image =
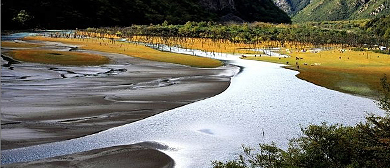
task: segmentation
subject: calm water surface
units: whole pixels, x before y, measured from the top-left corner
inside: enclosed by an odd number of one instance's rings
[[[224,92],[216,96],[159,114],[141,121],[110,129],[106,131],[85,137],[55,143],[40,145],[12,150],[2,151],[2,163],[19,162],[89,150],[99,148],[147,141],[151,141],[167,145],[171,148],[163,151],[174,159],[177,167],[211,167],[211,160],[228,160],[235,159],[242,151],[241,145],[245,144],[254,147],[259,143],[269,143],[273,141],[280,147],[287,149],[288,139],[299,136],[301,127],[305,127],[309,124],[319,124],[325,121],[329,123],[341,123],[345,125],[352,125],[364,120],[366,113],[384,114],[384,112],[378,109],[372,100],[342,93],[317,86],[299,79],[295,76],[297,72],[282,68],[277,64],[237,59],[237,56],[222,55],[218,58],[226,59],[228,63],[243,67],[242,72],[233,78],[230,87]],[[201,55],[200,51],[197,55]]]

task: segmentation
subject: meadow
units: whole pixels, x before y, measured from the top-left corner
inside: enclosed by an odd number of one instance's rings
[[[9,52],[9,55],[13,58],[17,60],[29,62],[49,64],[68,65],[86,66],[99,65],[105,64],[109,63],[109,59],[106,57],[98,55],[93,54],[76,52],[66,51],[55,51],[39,49],[25,49],[23,50],[13,50]]]
[[[42,48],[43,44],[35,43],[24,42],[6,41],[1,42],[2,47],[9,48],[13,48],[14,50],[7,51],[7,55],[12,57],[14,59],[21,61],[37,63],[51,64],[66,65],[89,66],[96,65],[100,65],[109,63],[109,59],[106,57],[98,55],[85,53],[76,52],[68,51],[57,51],[49,50]]]
[[[50,41],[55,42],[60,42],[80,46],[82,49],[99,51],[112,53],[116,53],[123,54],[135,57],[153,61],[165,62],[178,64],[190,66],[194,67],[209,68],[219,67],[224,64],[222,62],[214,59],[207,58],[174,53],[164,52],[152,49],[143,45],[139,45],[131,43],[124,42],[120,42],[108,39],[100,38],[54,38],[38,36],[33,37],[26,37],[22,40]]]

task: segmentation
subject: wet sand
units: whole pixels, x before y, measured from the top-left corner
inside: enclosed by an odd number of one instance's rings
[[[175,164],[173,160],[167,155],[155,149],[164,149],[165,146],[158,145],[152,142],[147,142],[131,145],[125,145],[93,150],[69,155],[62,156],[51,158],[25,163],[18,163],[2,166],[5,168],[22,168],[26,167],[35,168],[45,168],[54,167],[58,168],[81,167],[106,168],[110,167],[121,168],[119,167],[134,168],[172,168]]]
[[[143,60],[124,55],[92,51],[78,50],[80,52],[85,52],[103,55],[109,57],[112,63],[102,66],[86,67],[66,66],[18,62],[2,59],[2,80],[1,115],[2,119],[1,126],[1,146],[2,150],[66,140],[91,134],[147,118],[162,112],[216,95],[224,91],[230,85],[230,78],[238,72],[238,67],[224,66],[217,68],[196,68],[174,64]],[[45,43],[44,48],[59,50],[74,49],[74,46],[69,46],[59,43]],[[5,57],[6,50],[2,50]]]

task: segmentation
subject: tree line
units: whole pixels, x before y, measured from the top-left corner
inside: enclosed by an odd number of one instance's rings
[[[380,34],[381,31],[372,31],[374,30],[362,26],[354,29],[354,31],[347,29],[338,29],[326,28],[319,26],[314,26],[311,24],[300,24],[296,25],[282,24],[272,24],[259,22],[239,24],[221,24],[214,22],[187,22],[183,25],[170,25],[166,20],[163,24],[151,25],[133,25],[129,27],[118,27],[88,28],[83,31],[116,35],[120,37],[127,38],[135,36],[148,36],[166,38],[206,38],[216,40],[227,40],[231,42],[238,43],[258,44],[267,41],[277,41],[280,48],[283,47],[286,42],[305,44],[311,44],[315,46],[323,46],[336,44],[357,47],[361,47],[368,48],[376,45],[389,46],[390,41],[386,34],[384,35]],[[390,27],[388,24],[386,28]]]

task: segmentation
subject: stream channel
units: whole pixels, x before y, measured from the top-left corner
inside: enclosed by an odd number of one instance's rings
[[[366,98],[351,95],[327,89],[299,79],[295,76],[298,72],[283,68],[278,64],[240,59],[236,56],[227,54],[216,54],[199,51],[194,51],[176,48],[170,48],[171,52],[189,53],[193,55],[214,57],[223,60],[228,64],[236,65],[242,68],[240,73],[231,79],[231,84],[227,90],[220,94],[210,98],[167,111],[140,121],[117,127],[98,133],[75,139],[23,148],[2,151],[2,163],[9,163],[27,161],[68,154],[100,148],[148,141],[169,146],[160,150],[174,158],[177,167],[212,167],[211,161],[218,160],[222,161],[236,159],[243,153],[242,145],[256,147],[260,143],[269,143],[274,142],[283,149],[288,148],[288,140],[301,135],[301,127],[305,127],[310,124],[320,124],[324,122],[332,124],[339,123],[345,125],[353,125],[364,120],[365,116],[369,113],[384,115],[383,111],[378,108],[373,100]]]

